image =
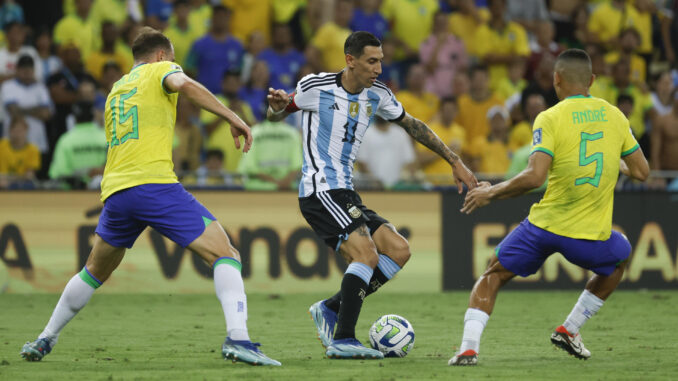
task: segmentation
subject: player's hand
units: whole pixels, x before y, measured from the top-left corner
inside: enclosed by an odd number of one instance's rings
[[[485,206],[490,203],[490,199],[491,185],[489,182],[483,181],[475,188],[469,191],[466,196],[462,209],[460,210],[462,213],[469,214],[478,208]]]
[[[267,98],[269,105],[274,112],[280,111],[286,108],[289,103],[289,97],[287,93],[283,90],[277,90],[269,87],[269,92]]]
[[[253,140],[249,126],[247,126],[244,122],[240,123],[232,123],[230,128],[234,141],[236,149],[241,149],[241,145],[239,137],[242,136],[245,138],[245,142],[243,148],[242,146],[242,151],[245,153],[249,151],[251,147]]]
[[[458,188],[458,192],[460,195],[463,191],[463,185],[465,184],[469,190],[474,188],[478,186],[478,182],[475,176],[465,165],[461,159],[455,162],[452,166],[454,179],[456,184]]]

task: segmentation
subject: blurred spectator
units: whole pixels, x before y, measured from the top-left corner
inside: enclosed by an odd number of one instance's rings
[[[591,59],[592,65],[592,71],[595,76],[594,81],[589,90],[590,93],[594,95],[599,94],[607,94],[610,87],[614,85],[610,73],[609,65],[605,62],[604,55],[601,45],[591,44],[586,46],[586,50]]]
[[[198,36],[204,36],[209,30],[213,12],[212,7],[207,0],[190,0],[191,10],[188,17],[189,25],[194,29],[194,33]],[[171,18],[169,22],[173,22]]]
[[[514,21],[523,26],[527,32],[534,35],[538,35],[539,24],[545,21],[549,21],[549,14],[545,0],[507,0],[507,15],[509,19]]]
[[[590,36],[592,42],[601,43],[608,47],[612,47],[617,44],[617,39],[623,29],[633,26],[634,20],[639,19],[636,10],[627,0],[612,0],[610,1],[600,2],[592,12],[588,22],[588,28],[591,33]]]
[[[223,5],[232,10],[232,20],[230,25],[230,29],[234,37],[242,41],[248,41],[252,33],[256,32],[260,33],[265,45],[269,45],[271,38],[271,26],[272,4],[273,0],[222,0]]]
[[[84,71],[79,49],[73,43],[68,43],[60,46],[60,54],[63,65],[60,71],[49,77],[47,83],[51,99],[55,106],[55,114],[49,124],[48,135],[49,146],[53,148],[60,136],[66,131],[68,126],[72,126],[72,121],[67,121],[71,111],[71,106],[77,101],[77,89],[81,81],[85,80],[90,81],[95,81],[93,77]]]
[[[275,1],[274,5],[285,3],[289,7],[296,7],[292,18],[288,23],[292,29],[293,41],[298,50],[305,51],[309,42],[325,22],[329,22],[329,19],[325,20],[327,11],[323,9],[327,2],[326,0],[292,0],[287,2]],[[335,6],[329,6],[331,11],[335,9],[336,3]]]
[[[83,58],[86,59],[96,46],[101,44],[97,41],[99,37],[99,28],[96,22],[90,14],[92,4],[92,0],[75,0],[75,13],[65,15],[56,25],[54,29],[54,40],[58,45],[73,44],[78,48]]]
[[[585,37],[588,33],[588,17],[589,19],[588,7],[586,0],[560,0],[558,1],[549,1],[550,17],[554,24],[556,32],[555,37],[557,41],[568,47],[575,48],[582,48],[581,42],[585,42],[578,37]]]
[[[644,59],[647,67],[650,63],[653,47],[653,18],[657,11],[658,10],[654,0],[634,0],[633,4],[635,8],[637,17],[633,22],[633,27],[637,30],[640,39],[637,51]]]
[[[261,32],[255,31],[249,35],[246,46],[246,50],[243,56],[241,71],[241,79],[243,83],[247,83],[249,80],[257,57],[267,46],[266,42]]]
[[[407,77],[407,90],[401,90],[397,93],[397,97],[407,112],[414,117],[426,123],[428,123],[438,111],[439,99],[436,95],[425,90],[425,84],[426,74],[424,66],[420,64],[415,64],[410,67]]]
[[[530,48],[532,53],[528,59],[527,66],[527,71],[526,78],[529,80],[533,79],[534,73],[543,55],[548,54],[555,58],[564,50],[559,44],[554,41],[555,33],[554,24],[550,21],[543,21],[538,23],[535,32],[535,39]]]
[[[666,71],[660,73],[655,82],[655,91],[651,93],[651,97],[654,108],[658,116],[666,115],[672,111],[673,103],[672,95],[675,89],[670,72]]]
[[[532,146],[531,142],[513,151],[510,163],[508,168],[504,176],[505,180],[511,179],[524,170],[528,165],[529,159],[532,153]],[[533,190],[530,192],[538,192],[545,191],[547,184],[546,180],[540,187]]]
[[[406,178],[411,178],[416,165],[416,159],[411,137],[403,129],[377,116],[373,125],[366,130],[361,146],[356,159],[357,168],[361,173],[370,175],[375,178],[386,188],[390,188]],[[403,172],[409,172],[409,176],[403,176]]]
[[[293,91],[296,84],[295,79],[301,67],[305,64],[306,60],[304,56],[300,51],[296,49],[292,43],[292,34],[289,25],[280,23],[273,24],[272,46],[262,51],[257,58],[257,59],[265,62],[268,66],[270,77],[270,87],[277,89],[283,89],[289,92]]]
[[[551,55],[544,55],[538,65],[533,80],[529,82],[527,87],[523,91],[521,97],[521,109],[525,109],[523,104],[529,95],[530,94],[537,93],[542,95],[548,107],[552,107],[559,102],[557,95],[553,86],[553,71],[555,60]]]
[[[493,175],[503,175],[509,167],[511,155],[511,151],[508,145],[510,119],[508,111],[503,106],[494,106],[488,110],[486,117],[490,126],[490,131],[488,136],[477,136],[471,140],[468,152],[471,158],[470,162],[475,171]]]
[[[425,85],[426,91],[433,93],[441,97],[453,95],[451,86],[456,72],[466,70],[468,65],[468,59],[464,45],[462,41],[449,32],[448,22],[449,16],[439,11],[435,13],[433,27],[432,35],[423,42],[420,48],[420,62],[425,65],[427,75]]]
[[[236,172],[242,154],[241,150],[236,149],[230,130],[230,125],[215,115],[203,109],[200,115],[201,121],[205,127],[207,134],[206,149],[219,149],[224,153],[223,167],[226,171],[231,173]],[[251,109],[249,105],[238,97],[238,92],[241,87],[240,72],[236,71],[229,71],[224,74],[221,85],[222,93],[216,97],[241,118],[244,122],[251,126],[255,120]]]
[[[36,62],[36,67],[40,66],[41,77],[36,78],[41,82],[46,83],[48,78],[60,70],[62,66],[62,63],[60,58],[54,54],[54,47],[52,43],[51,31],[45,27],[38,32],[35,40],[35,44],[39,58]]]
[[[97,26],[106,20],[113,21],[119,28],[129,18],[135,22],[142,21],[143,12],[141,0],[93,0],[91,5],[90,16]],[[76,13],[76,4],[77,0],[63,0],[63,7],[64,15],[72,15]]]
[[[486,116],[489,109],[493,107],[502,105],[502,101],[489,89],[489,75],[487,67],[483,65],[471,66],[470,73],[470,89],[469,94],[462,95],[458,98],[459,112],[456,121],[466,130],[466,138],[469,143],[473,141],[476,137],[487,137],[489,130],[488,120]]]
[[[617,99],[616,105],[623,114],[628,119],[633,111],[634,105],[634,98],[627,94],[620,94]]]
[[[173,11],[173,0],[146,0],[145,3],[146,7],[145,8],[146,25],[158,30],[163,30],[167,25],[170,17]]]
[[[534,93],[527,96],[524,106],[523,114],[526,120],[524,120],[514,125],[509,134],[509,149],[512,151],[516,150],[523,146],[531,143],[532,139],[532,129],[535,120],[539,113],[546,110],[546,104],[542,94]]]
[[[232,175],[224,170],[225,165],[224,158],[225,160],[224,153],[218,149],[207,150],[205,160],[203,165],[196,170],[194,175],[192,174],[183,178],[182,183],[189,185],[197,185],[203,187],[215,187],[234,186],[234,180]]]
[[[19,58],[16,69],[16,77],[3,83],[0,89],[0,98],[3,102],[7,121],[4,135],[7,136],[8,128],[14,118],[21,118],[27,126],[27,141],[37,147],[42,154],[48,153],[49,148],[45,125],[45,121],[49,119],[51,114],[49,94],[44,84],[36,81],[34,69],[34,61],[31,56],[25,55]]]
[[[441,99],[440,112],[440,117],[428,124],[431,129],[454,153],[460,153],[465,149],[466,135],[464,128],[455,122],[458,111],[457,98],[451,97]],[[427,179],[431,182],[438,185],[449,185],[453,184],[453,180],[449,163],[427,148],[417,143],[417,158],[419,166],[427,176]]]
[[[178,144],[173,151],[173,158],[175,170],[180,171],[195,171],[200,165],[200,158],[202,147],[202,134],[200,129],[197,125],[199,121],[196,107],[184,96],[179,96],[177,107],[177,117],[175,127],[175,136]]]
[[[389,27],[388,23],[384,17],[379,11],[380,0],[358,0],[357,6],[354,10],[352,20],[350,24],[350,29],[353,31],[366,31],[371,33],[381,40],[385,37],[386,33],[389,32]]]
[[[485,8],[477,8],[474,0],[458,0],[458,9],[449,16],[449,23],[450,31],[464,42],[466,48],[469,54],[475,55],[474,36],[477,28],[488,21],[490,17],[489,11]]]
[[[460,71],[456,73],[456,74],[453,80],[452,87],[452,91],[457,98],[465,94],[469,94],[470,90],[470,80],[468,71]]]
[[[500,80],[495,93],[500,99],[505,100],[506,107],[510,110],[513,105],[519,102],[520,95],[527,86],[528,82],[524,78],[527,65],[526,61],[522,60],[516,60],[509,65],[508,70],[508,75]]]
[[[321,26],[315,34],[308,46],[305,53],[308,61],[316,72],[338,72],[346,66],[344,48],[345,41],[351,33],[349,26],[353,13],[353,5],[352,0],[337,0],[335,6],[334,20],[326,23]]]
[[[268,93],[270,75],[268,67],[264,61],[256,61],[253,67],[250,79],[245,86],[242,86],[238,92],[238,97],[249,105],[252,111],[254,121],[260,121],[266,119],[266,107],[267,109],[266,97]]]
[[[650,152],[647,145],[648,143],[647,137],[644,136],[646,131],[645,120],[651,119],[654,112],[651,97],[639,88],[630,82],[630,66],[627,60],[620,60],[613,66],[612,73],[612,77],[613,83],[608,87],[606,92],[601,94],[595,92],[603,89],[591,89],[591,95],[605,99],[612,104],[616,104],[619,95],[624,94],[630,95],[633,99],[633,110],[629,118],[631,128],[636,138],[645,152]]]
[[[652,131],[651,158],[650,164],[652,169],[659,170],[678,170],[678,91],[674,98],[672,111],[664,116],[659,117]]]
[[[293,127],[282,122],[271,122],[266,120],[252,127],[254,143],[251,150],[240,160],[238,172],[244,176],[244,185],[246,190],[280,190],[295,189],[302,165],[302,140],[299,131]]]
[[[0,84],[6,80],[14,77],[17,62],[20,56],[26,55],[31,57],[34,62],[39,62],[39,56],[35,48],[24,44],[26,37],[26,27],[22,24],[16,22],[12,22],[5,25],[5,29],[7,45],[0,48]],[[42,78],[42,67],[40,66],[35,69],[36,78]]]
[[[175,58],[175,62],[182,66],[186,65],[186,59],[193,43],[203,35],[198,33],[198,27],[189,23],[189,17],[191,9],[188,0],[176,0],[173,7],[173,12],[174,18],[170,19],[168,28],[164,30],[164,34],[171,40],[174,48]]]
[[[398,92],[402,86],[404,74],[403,71],[403,66],[400,62],[395,60],[395,54],[396,46],[393,39],[388,37],[382,41],[382,50],[383,54],[382,65],[382,72],[379,76],[378,79],[383,82],[394,92]]]
[[[120,67],[123,72],[127,72],[132,68],[133,62],[132,57],[127,56],[126,52],[118,45],[118,30],[116,25],[110,21],[105,21],[101,26],[101,35],[102,45],[101,49],[91,53],[87,59],[86,69],[97,81],[101,80],[104,65],[109,62],[114,62]]]
[[[21,5],[17,4],[15,0],[4,0],[2,5],[0,7],[0,29],[4,30],[6,25],[15,22],[22,24],[24,23],[24,13]]]
[[[508,66],[516,60],[526,60],[530,53],[527,35],[523,27],[519,24],[512,21],[507,21],[505,17],[505,0],[489,0],[491,18],[488,23],[480,26],[476,31],[473,42],[475,54],[486,64],[489,66],[490,78],[490,87],[494,90],[496,90],[502,78],[508,76]]]
[[[212,22],[209,33],[195,42],[191,49],[186,64],[188,72],[197,72],[197,80],[213,93],[219,93],[221,89],[221,83],[224,73],[230,70],[240,70],[244,51],[243,44],[229,34],[229,24],[231,13],[228,8],[221,6],[214,6],[212,13]]]
[[[433,21],[433,16],[438,8],[438,0],[384,0],[381,8],[381,12],[390,24],[391,36],[396,40],[398,48],[396,58],[414,61],[418,59],[419,55],[418,51],[421,44],[431,33]]]
[[[94,122],[94,102],[96,95],[95,83],[88,81],[83,81],[79,83],[77,101],[72,108],[75,119],[75,126],[60,137],[55,147],[52,162],[49,169],[49,178],[64,180],[74,188],[86,188],[91,181],[96,178],[89,188],[98,188],[105,165],[107,152],[107,143],[104,129]]]
[[[605,60],[607,64],[612,65],[616,63],[621,59],[626,60],[630,63],[630,81],[638,86],[645,87],[646,77],[646,67],[645,60],[640,56],[635,53],[640,45],[640,35],[635,28],[626,28],[620,32],[619,41],[619,50],[615,50],[605,55]]]
[[[28,142],[28,124],[21,118],[13,118],[9,125],[9,133],[8,137],[0,140],[0,189],[7,188],[21,188],[32,187],[30,185],[35,178],[36,171],[40,169],[41,163],[40,152],[36,146]]]
[[[671,1],[667,0],[661,9],[660,16],[660,25],[664,51],[666,58],[672,66],[676,67],[678,48],[678,1],[674,0]]]
[[[100,86],[98,87],[94,103],[95,117],[95,122],[102,126],[105,124],[104,119],[104,115],[107,97],[111,90],[114,83],[118,81],[122,77],[123,73],[117,63],[112,61],[104,64],[101,81],[99,82]]]

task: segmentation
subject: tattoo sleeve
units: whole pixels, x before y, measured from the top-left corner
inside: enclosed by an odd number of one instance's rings
[[[433,131],[424,123],[408,114],[403,119],[396,123],[400,126],[411,136],[416,140],[437,154],[449,163],[453,164],[459,160],[459,156],[449,149]]]

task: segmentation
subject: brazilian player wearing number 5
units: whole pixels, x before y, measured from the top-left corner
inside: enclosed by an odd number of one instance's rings
[[[39,361],[52,350],[63,328],[87,303],[96,289],[105,282],[122,260],[126,249],[131,247],[142,231],[149,225],[178,244],[195,252],[213,267],[215,290],[224,312],[228,334],[222,347],[223,357],[255,365],[280,365],[280,363],[265,356],[249,338],[247,327],[247,304],[242,277],[239,253],[231,244],[227,235],[214,216],[181,186],[173,170],[171,155],[178,93],[229,122],[236,147],[240,149],[240,136],[244,137],[243,151],[247,153],[253,140],[249,127],[201,85],[185,75],[177,64],[173,63],[174,51],[169,39],[154,29],[145,27],[135,39],[132,48],[135,64],[132,70],[115,83],[106,101],[105,116],[105,128],[108,150],[101,195],[104,206],[96,231],[93,248],[82,271],[69,281],[46,327],[34,342],[28,342],[22,349],[21,354],[27,361]]]
[[[491,186],[485,182],[467,194],[462,211],[467,214],[495,199],[515,197],[542,185],[548,176],[548,184],[543,198],[531,208],[529,216],[507,235],[497,247],[487,269],[474,285],[465,317],[462,343],[460,349],[449,361],[449,365],[476,365],[480,338],[492,311],[499,289],[516,275],[525,277],[536,272],[551,254],[559,252],[570,262],[594,273],[565,322],[556,328],[551,337],[552,343],[579,359],[587,359],[592,355],[584,346],[579,331],[583,324],[597,312],[621,280],[632,247],[625,236],[611,229],[614,189],[620,172],[644,182],[649,173],[649,166],[630,130],[629,123],[619,109],[603,100],[589,96],[589,88],[594,80],[589,56],[583,50],[571,49],[562,52],[556,60],[553,81],[560,102],[537,116],[533,128],[533,149],[527,168],[510,180]]]
[[[470,189],[477,185],[477,180],[458,157],[422,122],[408,115],[389,89],[376,79],[381,72],[382,51],[381,42],[368,32],[355,32],[348,37],[344,46],[346,68],[338,73],[323,73],[304,77],[290,96],[283,90],[269,89],[268,119],[281,120],[291,112],[302,111],[304,161],[299,189],[299,201],[301,212],[314,231],[333,249],[342,254],[349,264],[342,281],[340,292],[328,299],[316,303],[309,309],[328,358],[383,358],[382,352],[364,347],[355,337],[355,328],[364,297],[376,291],[402,268],[410,257],[409,244],[390,223],[373,211],[365,207],[352,185],[353,164],[365,131],[377,116],[399,125],[415,139],[442,157],[451,165],[460,194],[465,183]]]

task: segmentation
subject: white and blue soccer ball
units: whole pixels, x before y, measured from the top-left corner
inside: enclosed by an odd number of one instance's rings
[[[390,314],[381,317],[375,321],[369,331],[369,338],[372,348],[381,351],[385,357],[404,357],[413,349],[415,338],[415,334],[411,323],[401,316]]]

